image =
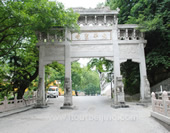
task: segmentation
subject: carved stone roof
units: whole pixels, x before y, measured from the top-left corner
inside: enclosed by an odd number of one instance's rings
[[[74,11],[80,14],[81,15],[90,15],[91,14],[92,15],[97,14],[95,15],[106,14],[104,15],[111,14],[118,14],[119,13],[119,9],[117,7],[117,10],[110,10],[110,8],[108,7],[94,8],[87,8],[89,9],[81,7],[75,7],[77,8],[72,8],[73,10]]]

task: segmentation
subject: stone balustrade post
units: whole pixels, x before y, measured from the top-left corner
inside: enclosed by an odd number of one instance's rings
[[[8,100],[6,96],[4,98],[4,109],[6,110],[8,107]]]
[[[36,97],[37,99],[36,95],[34,96],[33,97],[33,102],[35,105],[36,101]]]
[[[32,104],[32,100],[31,96],[28,96],[29,105]]]
[[[167,102],[166,102],[168,99],[168,93],[165,91],[163,91],[162,95],[163,105],[164,115],[167,116]]]
[[[32,101],[31,102],[31,98],[32,97],[28,96],[29,105],[30,105]]]
[[[33,95],[36,100],[37,98],[37,91],[34,91],[34,95]]]
[[[36,96],[34,96],[33,98],[33,102],[35,105],[36,101]]]
[[[14,106],[17,107],[17,96],[15,94],[14,101]]]
[[[156,101],[155,93],[153,91],[151,95],[152,95],[152,110],[155,111],[155,99]]]

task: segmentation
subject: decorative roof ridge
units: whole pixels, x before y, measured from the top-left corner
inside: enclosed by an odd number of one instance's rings
[[[79,13],[84,12],[117,12],[117,13],[121,10],[118,8],[115,10],[111,10],[110,7],[104,7],[90,8],[76,7],[75,7],[71,9],[73,9],[73,11],[77,12],[81,12]]]

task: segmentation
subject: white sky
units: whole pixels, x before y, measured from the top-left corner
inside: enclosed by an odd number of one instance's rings
[[[95,8],[96,7],[98,3],[104,2],[107,0],[57,0],[55,1],[62,2],[65,6],[65,8],[76,7],[93,8]]]
[[[92,58],[81,58],[77,61],[81,64],[81,67],[87,66],[87,64],[90,60]]]

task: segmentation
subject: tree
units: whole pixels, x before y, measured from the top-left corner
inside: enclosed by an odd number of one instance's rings
[[[0,57],[7,55],[12,50],[20,47],[20,42],[27,38],[31,37],[36,34],[34,33],[37,31],[46,31],[53,27],[64,27],[73,28],[77,29],[78,28],[77,23],[76,25],[77,21],[78,14],[73,13],[72,9],[65,10],[63,5],[61,3],[49,2],[46,0],[30,0],[29,2],[26,0],[22,0],[14,2],[11,0],[7,0],[4,4],[0,3],[0,46],[1,50]]]
[[[105,59],[106,58],[95,58],[91,59],[88,63],[88,68],[90,69],[91,67],[91,69],[95,68],[98,72],[100,74],[103,72],[111,71],[112,73],[113,69],[113,62]]]
[[[119,7],[120,11],[118,15],[119,20],[118,18],[118,20],[120,24],[123,24],[127,22],[128,18],[129,15],[130,17],[130,13],[131,9],[137,1],[138,0],[107,0],[106,5],[107,6],[109,6],[112,10],[116,10],[117,7],[118,9]]]
[[[123,76],[123,80],[125,88],[125,92],[126,94],[133,95],[137,93],[140,93],[140,77],[139,68],[139,64],[137,63],[135,63],[129,60],[126,62],[121,64],[121,73]]]
[[[100,93],[100,88],[99,84],[100,82],[98,73],[96,71],[89,69],[86,67],[81,68],[80,65],[81,64],[77,62],[73,62],[72,65],[72,86],[73,90],[78,91],[83,91],[88,94],[93,94]]]
[[[29,87],[30,83],[37,77],[38,73],[38,51],[35,46],[36,42],[37,44],[36,32],[39,31],[47,32],[50,28],[54,27],[58,27],[71,28],[78,29],[77,20],[78,14],[74,13],[73,10],[69,9],[65,10],[63,5],[61,3],[49,2],[46,0],[15,0],[17,1],[10,0],[0,2],[0,60],[0,71],[6,70],[1,77],[1,81],[7,78],[9,82],[1,85],[0,91],[9,90],[13,90],[14,88],[18,88],[18,99],[22,98],[23,95],[26,88]],[[6,85],[9,83],[10,87]],[[5,63],[5,68],[3,67]]]
[[[170,25],[169,26],[170,16],[170,10],[169,12],[170,1],[168,0],[115,0],[110,0],[106,3],[112,8],[110,9],[115,9],[118,7],[120,8],[119,17],[119,23],[139,24],[139,28],[138,29],[142,32],[146,32],[145,35],[146,40],[148,41],[145,50],[147,68],[148,76],[151,86],[169,77],[170,77],[170,60],[169,56],[170,50],[170,29],[169,31]]]
[[[98,93],[100,93],[100,91],[99,87],[98,87],[91,83],[89,83],[84,90],[86,95],[94,95]]]
[[[97,8],[101,8],[105,6],[106,5],[102,2],[97,4]]]
[[[71,68],[72,74],[72,88],[76,91],[83,89],[82,88],[81,84],[82,82],[82,77],[83,79],[82,74],[83,69],[80,67],[80,63],[76,62],[73,62],[72,65],[72,70]]]
[[[100,93],[100,80],[98,72],[87,68],[88,67],[84,67],[82,71],[82,76],[81,85],[82,89],[85,93],[89,95],[89,94],[93,94]]]
[[[64,85],[65,73],[65,69],[64,65],[60,64],[57,62],[53,62],[53,63],[46,66],[44,67],[46,68],[45,71],[45,78],[46,86],[47,88],[48,84],[51,84],[49,83],[56,81],[54,80],[59,80],[61,81],[61,85],[60,87],[64,89]]]

